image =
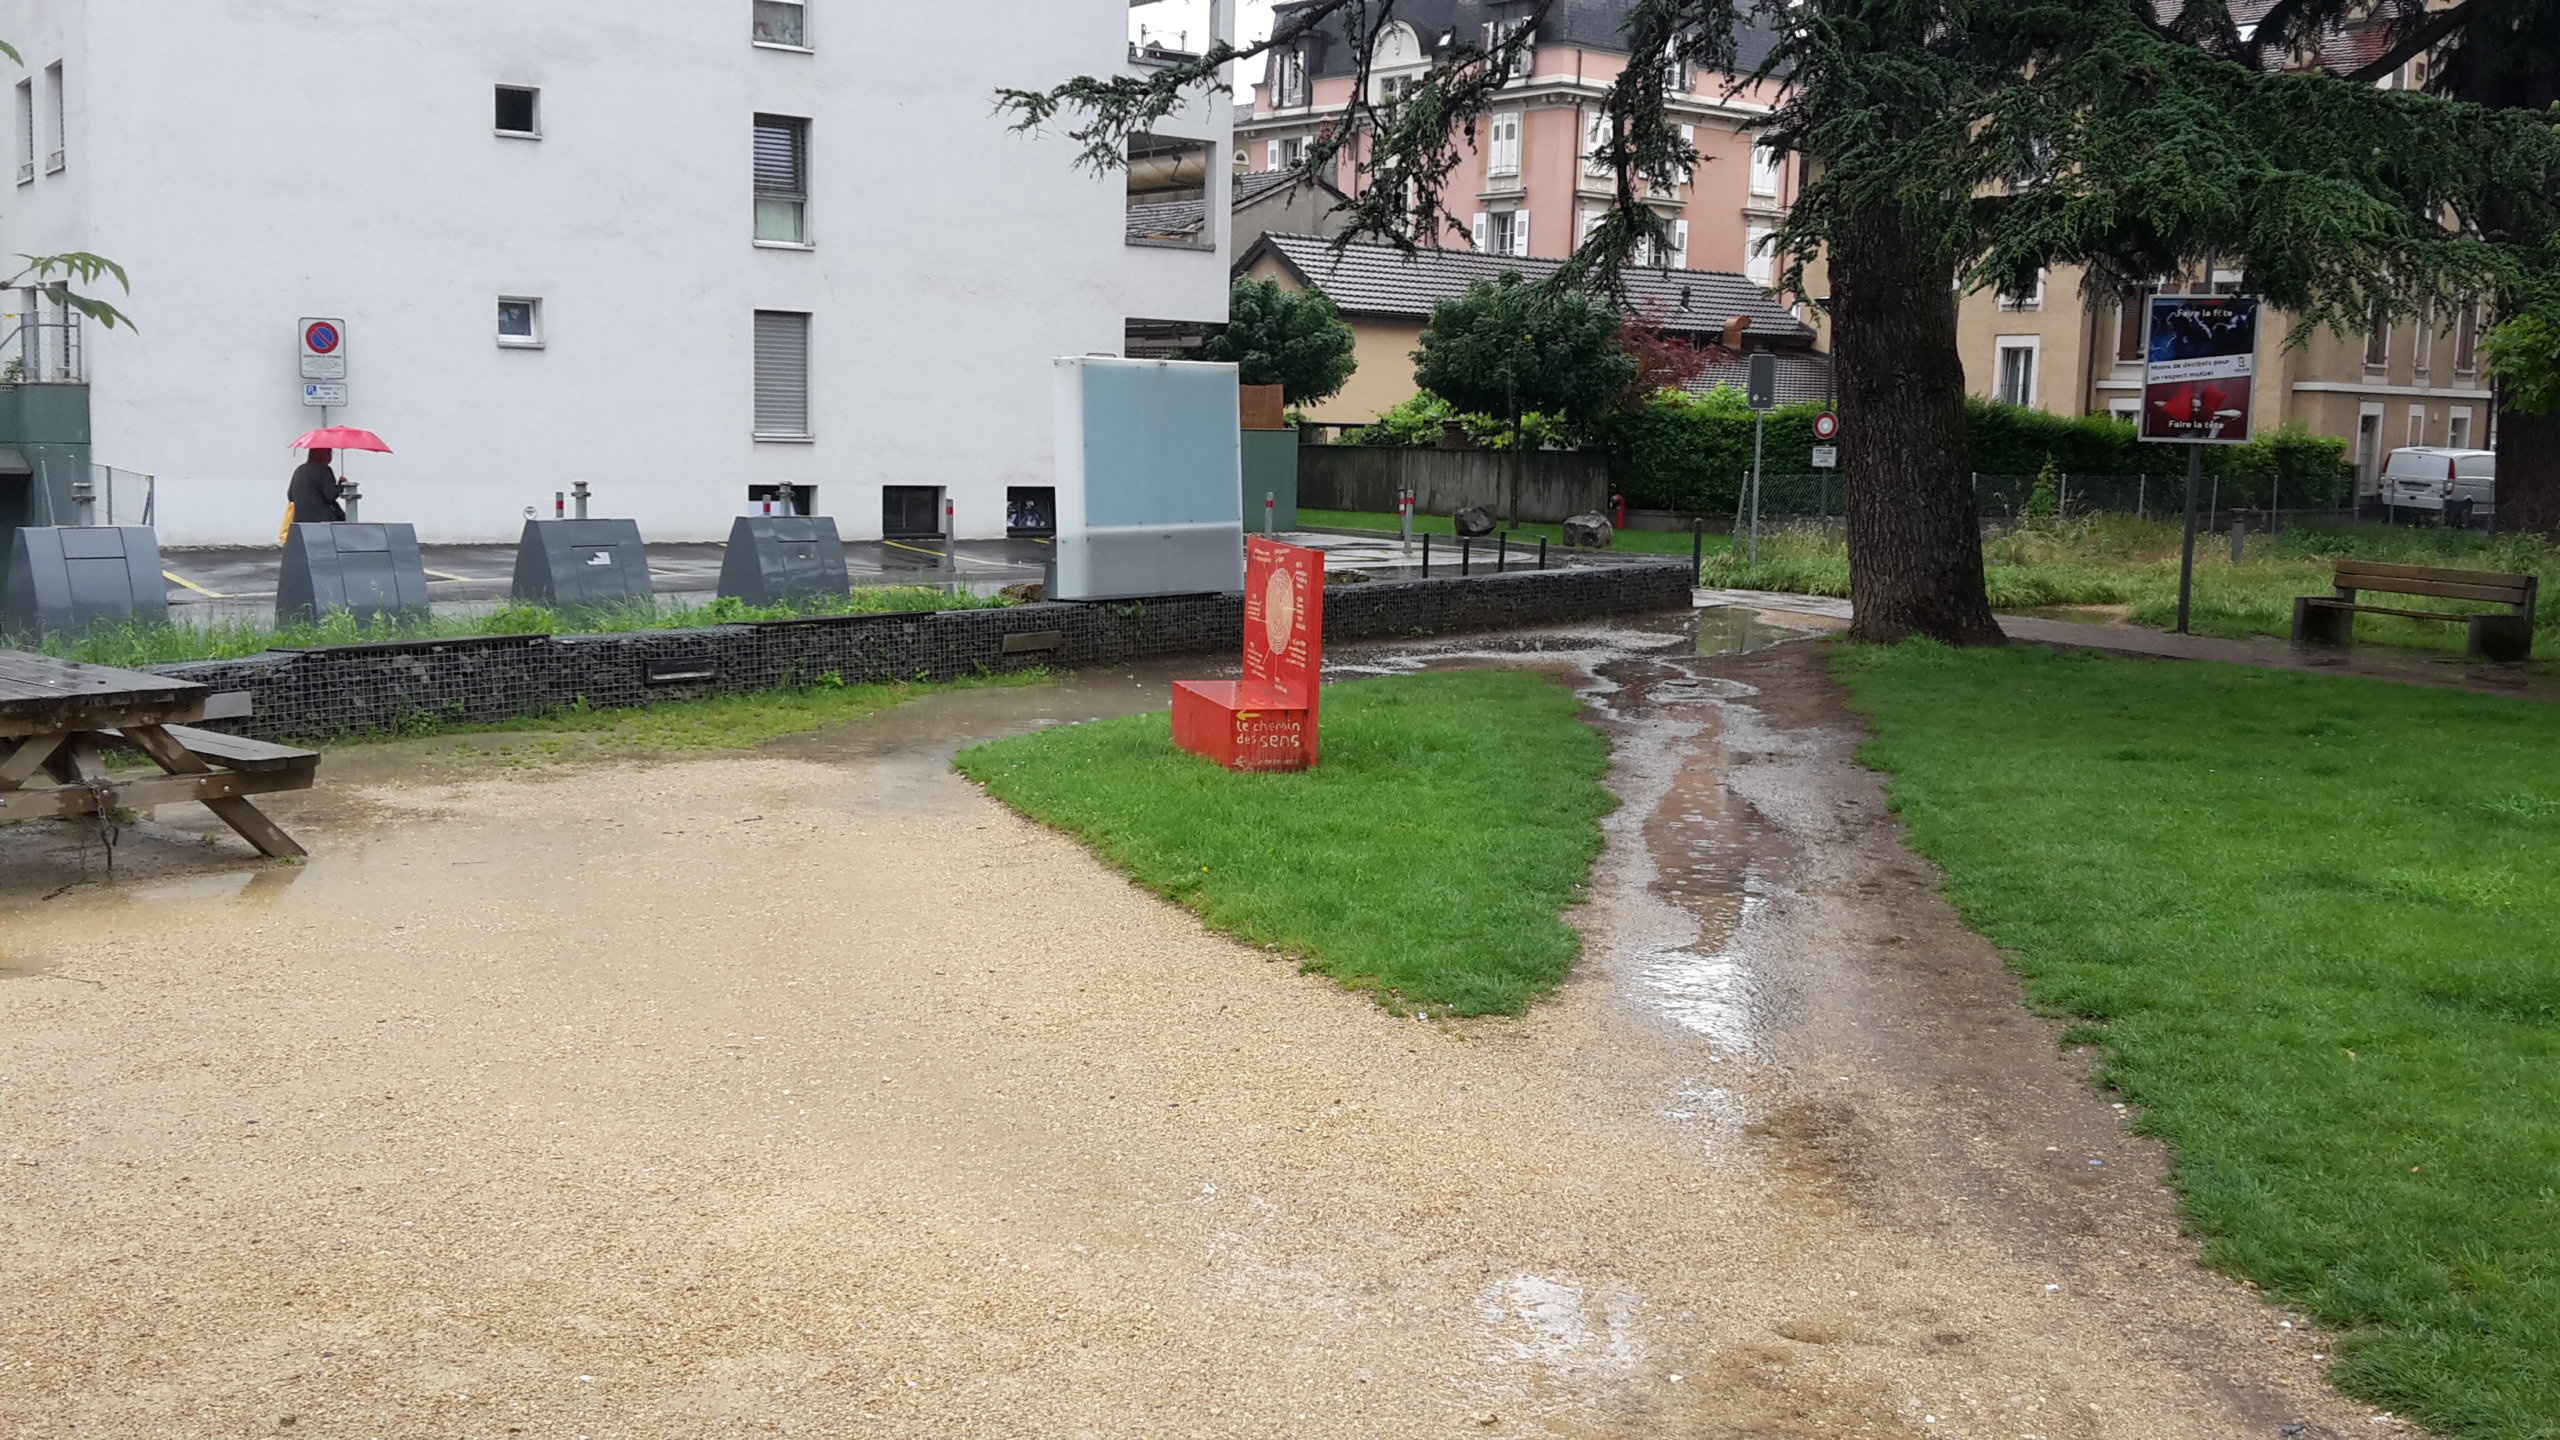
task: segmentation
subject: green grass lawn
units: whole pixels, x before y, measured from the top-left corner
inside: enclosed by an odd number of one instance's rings
[[[2542,575],[2535,653],[2547,664],[2560,655],[2560,553],[2532,536],[2496,536],[2439,528],[2301,524],[2274,535],[2250,536],[2244,564],[2231,564],[2228,535],[2199,536],[2191,628],[2198,633],[2229,638],[2290,635],[2294,596],[2330,593],[2334,562],[2340,558]],[[1986,586],[1995,609],[2018,610],[2059,605],[2125,606],[2133,623],[2167,629],[2175,623],[2180,527],[2164,521],[2105,514],[1997,535],[1985,540]],[[1758,567],[1731,553],[1711,553],[1701,571],[1706,584],[1846,597],[1850,588],[1846,550],[1838,526],[1793,523],[1765,533]],[[2458,651],[2467,643],[2462,625],[2361,614],[2355,621],[2358,641]],[[2454,611],[2494,608],[2423,599],[2382,602]]]
[[[1692,537],[1688,531],[1618,530],[1610,549],[1630,553],[1689,555],[1692,549]],[[1298,512],[1301,525],[1400,533],[1398,518],[1393,512],[1382,513],[1303,509]],[[1562,542],[1562,526],[1557,524],[1524,523],[1504,527],[1512,533],[1515,545],[1525,538],[1531,550],[1540,536],[1559,546]],[[1454,522],[1449,516],[1415,516],[1416,534],[1454,535]],[[1706,553],[1713,555],[1728,549],[1729,537],[1711,533],[1705,537]]]
[[[2349,1392],[2453,1434],[2503,1438],[2560,1436],[2560,752],[2560,710],[2543,703],[2341,677],[2027,649],[1959,652],[1926,644],[1840,650],[1835,669],[1875,731],[1861,758],[1885,772],[1913,844],[1945,870],[1945,891],[1969,923],[2009,952],[2037,1006],[2083,1020],[2070,1037],[2101,1047],[2105,1075],[2173,1151],[2178,1192],[2213,1262],[2347,1332],[2334,1375]]]
[[[927,586],[855,586],[848,595],[818,597],[796,605],[756,608],[730,596],[699,603],[665,598],[565,611],[528,603],[508,603],[485,613],[457,616],[426,616],[400,622],[384,617],[362,626],[346,611],[333,612],[314,623],[275,625],[266,620],[220,620],[206,626],[100,623],[81,633],[48,636],[40,645],[10,644],[66,659],[111,666],[128,667],[244,657],[273,649],[510,634],[607,633],[890,611],[995,608],[1012,602]]]
[[[1579,936],[1559,915],[1577,900],[1601,844],[1598,821],[1616,802],[1599,784],[1609,749],[1570,690],[1544,675],[1518,671],[1462,671],[1382,678],[1325,687],[1319,767],[1296,774],[1234,774],[1172,746],[1167,712],[1045,730],[963,751],[954,763],[1009,806],[1078,837],[1141,885],[1190,907],[1212,928],[1301,956],[1305,968],[1372,992],[1395,1009],[1514,1015],[1562,980],[1579,954]]]

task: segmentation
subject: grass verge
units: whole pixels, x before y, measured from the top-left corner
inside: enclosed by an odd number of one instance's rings
[[[1616,802],[1599,784],[1609,748],[1567,688],[1544,675],[1519,671],[1457,671],[1350,682],[1325,688],[1320,766],[1295,774],[1234,774],[1172,746],[1166,712],[1053,729],[964,750],[954,763],[1010,807],[1076,836],[1142,886],[1192,908],[1210,928],[1299,955],[1305,968],[1371,992],[1395,1009],[1444,1009],[1457,1015],[1516,1014],[1562,980],[1579,954],[1580,937],[1559,915],[1575,902],[1602,844],[1597,822]]]
[[[1692,549],[1692,537],[1688,531],[1617,530],[1611,549],[1624,553],[1689,555]],[[1379,513],[1300,509],[1300,524],[1399,533],[1398,517],[1392,512]],[[1523,523],[1505,527],[1513,534],[1515,545],[1525,536],[1533,550],[1535,539],[1542,537],[1559,546],[1562,542],[1561,524]],[[1414,522],[1416,534],[1455,535],[1454,522],[1450,517],[1417,515]],[[1731,543],[1728,536],[1710,533],[1705,540],[1707,554],[1721,553]]]
[[[1925,644],[1840,650],[1834,667],[1875,733],[1860,758],[1884,772],[1914,846],[1945,870],[1945,891],[1969,924],[2009,952],[2037,1007],[2082,1020],[2069,1037],[2101,1048],[2104,1079],[2140,1108],[2140,1128],[2169,1142],[2185,1215],[2206,1238],[2208,1259],[2346,1332],[2334,1377],[2347,1391],[2455,1435],[2560,1437],[2560,1076],[2560,717],[2547,704],[2340,677],[2028,649],[1958,652]]]
[[[401,622],[385,617],[362,626],[346,611],[333,612],[315,623],[278,626],[263,620],[217,620],[205,626],[102,623],[76,635],[53,635],[31,648],[59,658],[122,667],[239,658],[275,649],[512,634],[610,633],[850,614],[1001,607],[1010,601],[924,586],[860,586],[844,596],[817,597],[798,605],[755,607],[729,596],[698,604],[668,598],[570,610],[512,602],[485,613],[421,617]]]
[[[2533,536],[2495,536],[2439,528],[2300,524],[2272,536],[2249,537],[2244,564],[2231,564],[2228,536],[2199,536],[2191,626],[2198,633],[2229,638],[2290,635],[2294,596],[2330,593],[2335,560],[2347,558],[2405,564],[2540,574],[2542,580],[2535,649],[2547,664],[2560,654],[2560,553]],[[2059,605],[2124,605],[2132,622],[2162,628],[2174,625],[2181,533],[2178,525],[2120,514],[2031,525],[1985,539],[1986,587],[1995,608],[2012,611]],[[1764,534],[1759,565],[1731,553],[1711,553],[1701,569],[1704,584],[1847,597],[1850,582],[1845,546],[1838,526],[1794,523]],[[2358,641],[2460,652],[2468,638],[2463,625],[2360,614],[2354,622]],[[2452,613],[2493,607],[2417,599],[2405,603]]]
[[[576,706],[539,716],[480,723],[445,723],[422,716],[415,726],[392,732],[341,737],[324,743],[332,748],[393,743],[418,744],[425,757],[466,765],[539,766],[587,758],[632,758],[690,751],[749,748],[779,738],[867,718],[914,699],[947,691],[1039,685],[1053,678],[1046,670],[1028,669],[934,683],[847,684],[824,681],[809,686],[671,702],[627,709],[597,710]]]

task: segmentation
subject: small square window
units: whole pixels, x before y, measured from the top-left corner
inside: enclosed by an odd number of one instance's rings
[[[807,50],[806,8],[802,0],[752,0],[752,39],[755,44]]]
[[[538,298],[520,297],[501,297],[497,307],[497,340],[500,345],[514,347],[540,347],[543,343],[541,320],[541,302]]]
[[[538,88],[500,85],[495,89],[495,130],[502,135],[534,137],[539,135]]]

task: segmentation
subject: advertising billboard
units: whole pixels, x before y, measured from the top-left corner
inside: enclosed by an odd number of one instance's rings
[[[2256,297],[2223,295],[2163,296],[2151,297],[2140,434],[2143,440],[2211,444],[2241,444],[2250,440],[2250,418],[2259,307]]]

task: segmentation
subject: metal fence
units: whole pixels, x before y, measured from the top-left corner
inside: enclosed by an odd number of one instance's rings
[[[103,525],[147,526],[156,525],[156,476],[92,462],[90,466],[90,485],[96,512],[95,523]]]
[[[79,383],[85,379],[82,314],[40,287],[24,287],[4,292],[10,309],[0,313],[0,324],[8,327],[0,335],[0,383]]]
[[[2067,519],[2110,513],[2174,520],[2183,516],[2185,475],[2057,475],[2049,508],[2037,498],[2038,475],[1974,475],[1978,516],[1988,521],[2010,522],[2039,511]],[[2332,483],[2290,482],[2272,475],[2204,476],[2198,492],[2199,520],[2210,530],[2232,516],[2249,517],[2257,529],[2269,518],[2347,518],[2354,503],[2352,477],[2343,477]],[[1760,482],[1759,511],[1762,520],[1829,519],[1843,515],[1843,495],[1836,471],[1793,475],[1765,474]],[[1749,525],[1752,488],[1745,474],[1732,519],[1737,528]]]

